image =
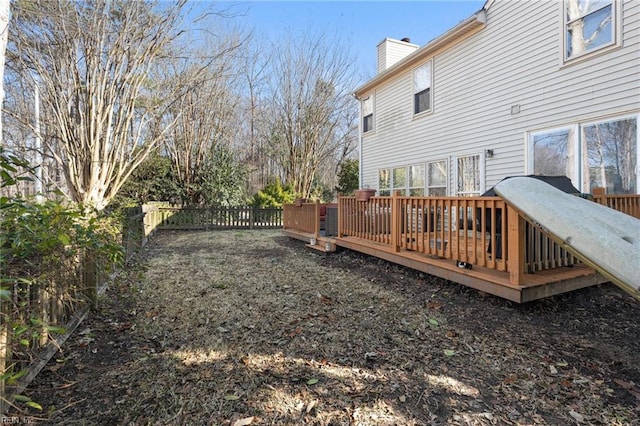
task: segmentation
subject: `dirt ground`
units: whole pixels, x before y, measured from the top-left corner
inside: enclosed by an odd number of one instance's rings
[[[8,417],[26,423],[77,425],[512,425],[640,425],[640,303],[609,284],[523,305],[519,305],[411,270],[346,250],[324,256],[305,248],[304,243],[284,237],[279,231],[160,232],[151,242],[140,259],[108,289],[99,311],[89,317],[25,392],[44,409],[15,412]]]

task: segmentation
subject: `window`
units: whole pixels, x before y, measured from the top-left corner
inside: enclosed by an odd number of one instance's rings
[[[564,6],[565,10],[565,60],[572,59],[587,53],[592,52],[615,43],[615,33],[616,25],[614,0],[565,0]]]
[[[418,114],[427,111],[431,110],[431,63],[429,62],[415,69],[413,75],[414,110],[414,114]]]
[[[363,133],[369,132],[369,131],[373,130],[373,102],[372,95],[362,100],[362,110],[363,124],[362,122]]]
[[[387,196],[391,195],[391,178],[390,169],[380,169],[379,172],[379,179],[378,190],[380,196]]]
[[[583,192],[591,192],[594,187],[605,187],[608,193],[623,194],[638,193],[638,146],[637,117],[613,121],[609,121],[586,125],[582,127],[583,144],[586,148],[586,152],[582,156],[583,170]]]
[[[406,167],[397,167],[393,169],[392,178],[392,187],[393,191],[398,190],[400,195],[406,195],[407,191],[406,190],[406,183],[407,185],[406,176]]]
[[[394,191],[398,191],[401,196],[425,196],[425,164],[413,164],[413,165],[396,167],[391,169],[380,169],[378,173],[379,175],[378,189],[381,196],[391,196]]]
[[[574,185],[583,192],[591,193],[595,187],[603,187],[611,194],[639,193],[640,169],[639,164],[640,154],[639,147],[638,122],[640,115],[569,126],[564,129],[558,129],[534,133],[529,135],[530,159],[529,169],[535,174],[554,175],[563,175],[569,177]]]
[[[425,196],[425,168],[424,164],[416,164],[408,166],[409,174],[409,196]]]
[[[569,128],[537,133],[532,136],[534,165],[532,174],[554,176],[560,175],[570,177],[574,183],[577,179],[573,138],[573,129]]]
[[[456,179],[457,183],[456,188],[456,196],[478,196],[482,193],[483,187],[481,155],[477,154],[473,155],[460,157],[456,158]]]
[[[447,184],[448,168],[446,159],[441,161],[429,162],[427,165],[427,195],[432,196],[447,196]]]

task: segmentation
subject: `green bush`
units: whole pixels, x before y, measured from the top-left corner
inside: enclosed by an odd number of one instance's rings
[[[292,184],[283,185],[279,179],[268,185],[256,194],[250,202],[251,206],[264,208],[265,207],[280,207],[284,204],[291,203],[295,200],[296,196]]]
[[[335,189],[339,194],[348,195],[353,195],[355,190],[359,189],[359,161],[356,159],[347,159],[342,164],[338,176],[338,184]]]
[[[171,159],[156,153],[152,153],[136,168],[118,192],[118,194],[110,204],[110,210],[116,211],[123,207],[128,207],[135,206],[147,203],[151,201],[167,201],[173,198],[180,198],[181,190],[178,186],[177,179],[173,170]]]
[[[108,218],[102,217],[79,206],[68,206],[61,200],[51,200],[40,203],[15,196],[0,197],[0,301],[3,306],[0,319],[10,336],[10,351],[12,363],[0,378],[8,384],[15,382],[25,370],[16,371],[13,367],[33,359],[32,346],[37,342],[46,341],[49,334],[64,332],[56,320],[66,318],[81,304],[95,296],[94,292],[88,295],[82,286],[83,268],[88,258],[98,262],[101,271],[106,272],[108,267],[117,265],[123,258],[123,251],[119,241],[119,225]],[[28,168],[25,162],[0,151],[0,187],[12,187],[21,177],[16,177]]]
[[[210,155],[199,170],[197,174],[199,185],[198,191],[200,196],[198,201],[208,207],[230,207],[243,206],[247,197],[246,188],[246,182],[248,174],[248,169],[237,161],[233,151],[229,147],[221,146],[217,146],[210,154]]]

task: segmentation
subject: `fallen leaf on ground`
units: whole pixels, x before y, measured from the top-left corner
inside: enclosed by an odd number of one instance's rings
[[[573,419],[574,418],[578,423],[580,423],[584,422],[584,416],[572,410],[570,410],[569,413]]]
[[[306,410],[306,412],[307,414],[316,407],[318,401],[317,400],[313,400],[307,405]]]
[[[253,422],[254,418],[253,416],[251,417],[249,417],[237,420],[233,423],[233,426],[245,426],[249,425]]]

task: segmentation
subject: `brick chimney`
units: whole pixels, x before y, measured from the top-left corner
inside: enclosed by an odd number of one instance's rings
[[[377,49],[378,54],[377,69],[377,73],[381,73],[419,48],[419,46],[411,43],[409,38],[404,38],[401,40],[397,40],[389,38],[386,38],[378,44]]]

